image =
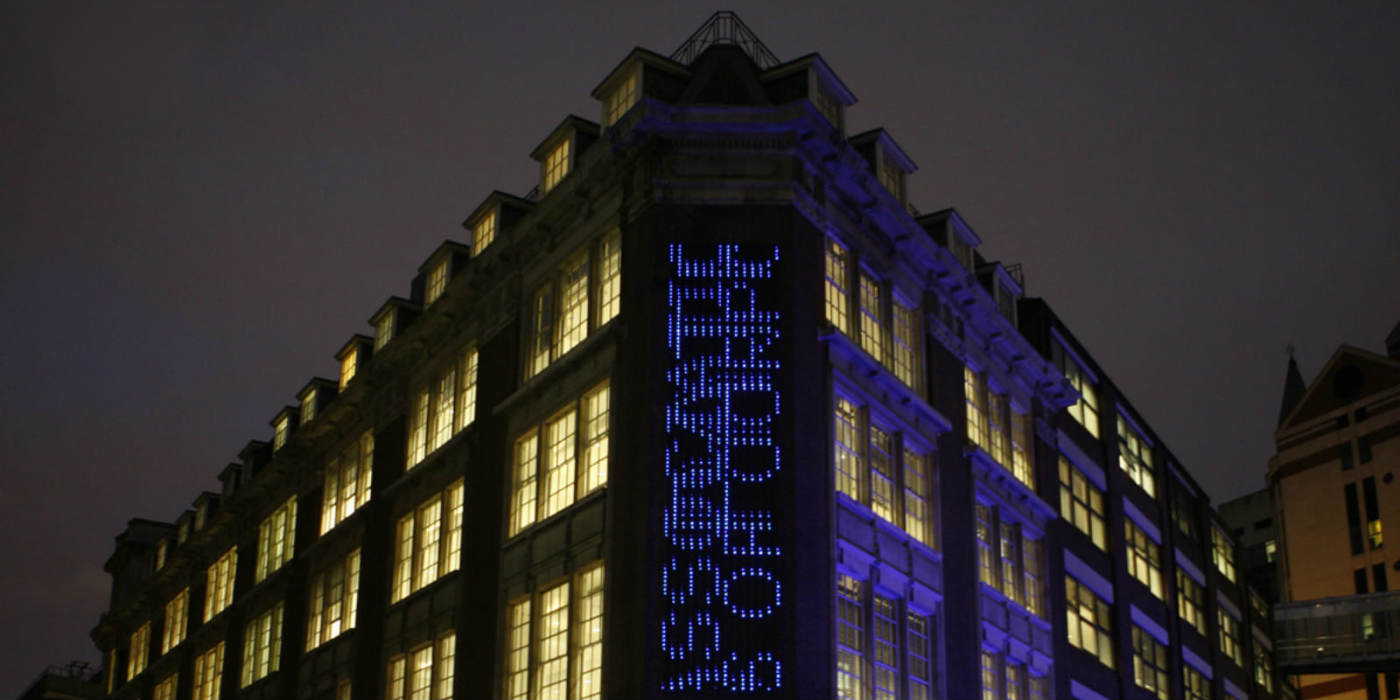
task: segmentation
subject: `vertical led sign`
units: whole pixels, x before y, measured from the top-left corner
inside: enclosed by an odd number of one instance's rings
[[[769,693],[783,687],[778,611],[782,608],[784,591],[778,565],[781,552],[774,514],[780,497],[777,480],[783,465],[775,428],[781,409],[778,349],[780,312],[773,308],[777,246],[671,244],[669,250],[667,341],[669,398],[665,416],[666,448],[664,464],[667,490],[663,518],[661,646],[663,655],[661,690],[680,693]]]

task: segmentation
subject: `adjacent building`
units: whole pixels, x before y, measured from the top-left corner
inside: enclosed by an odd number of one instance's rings
[[[1333,633],[1331,647],[1348,645],[1372,655],[1386,648],[1384,640],[1394,638],[1395,623],[1400,621],[1400,599],[1380,597],[1400,575],[1400,555],[1393,540],[1387,548],[1385,524],[1400,524],[1400,486],[1395,485],[1395,473],[1400,470],[1400,328],[1399,324],[1387,337],[1385,355],[1349,345],[1340,345],[1313,380],[1305,384],[1296,361],[1289,359],[1278,429],[1275,434],[1277,453],[1270,459],[1268,475],[1278,529],[1281,601],[1310,601],[1326,598],[1329,605],[1344,606],[1352,595],[1356,604],[1386,603],[1380,611],[1351,614],[1347,634]],[[1400,679],[1394,670],[1377,673],[1318,674],[1302,676],[1300,685],[1304,698],[1400,698]],[[1342,653],[1317,642],[1316,655]],[[1391,659],[1400,659],[1400,650],[1390,641]]]
[[[1026,298],[1019,268],[983,259],[977,232],[953,209],[921,215],[905,195],[915,162],[883,128],[847,135],[845,115],[856,98],[818,54],[780,62],[730,13],[718,13],[670,57],[635,48],[595,88],[601,121],[567,116],[530,153],[539,164],[539,185],[524,197],[493,191],[465,218],[466,242],[446,242],[425,260],[406,297],[391,297],[338,352],[339,379],[312,379],[271,417],[269,440],[253,440],[174,523],[133,520],[106,565],[114,578],[111,604],[92,635],[107,660],[106,691],[114,697],[704,697],[981,698],[1268,697],[1274,693],[1267,610],[1239,577],[1237,548],[1200,487],[1045,302]]]

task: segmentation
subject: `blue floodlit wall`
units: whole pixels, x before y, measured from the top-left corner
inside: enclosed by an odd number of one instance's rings
[[[660,690],[672,693],[770,694],[784,688],[784,658],[779,647],[786,582],[782,573],[781,520],[775,516],[782,496],[779,484],[783,461],[776,433],[781,404],[777,339],[782,314],[773,303],[778,246],[676,243],[668,247],[667,334],[669,399],[666,407],[665,494],[660,581],[662,585]]]

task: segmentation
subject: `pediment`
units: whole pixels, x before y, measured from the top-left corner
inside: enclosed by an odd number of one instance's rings
[[[1309,385],[1302,398],[1282,423],[1279,430],[1283,432],[1302,425],[1316,418],[1380,392],[1400,385],[1400,362],[1353,346],[1341,345]]]

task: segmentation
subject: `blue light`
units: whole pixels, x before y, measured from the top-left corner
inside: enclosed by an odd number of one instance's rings
[[[671,393],[665,412],[667,446],[663,465],[668,487],[663,515],[663,534],[670,556],[661,573],[665,609],[662,616],[663,691],[771,692],[782,687],[782,664],[774,648],[782,636],[773,615],[782,607],[783,584],[775,572],[774,560],[781,555],[772,507],[779,497],[773,483],[782,467],[781,451],[776,442],[776,420],[781,411],[777,351],[781,312],[760,309],[780,258],[778,248],[744,249],[732,244],[713,245],[705,258],[686,257],[687,246],[672,244],[668,249],[671,274],[667,289],[667,349],[671,360],[666,374]]]

